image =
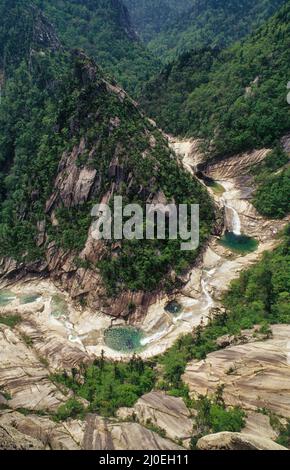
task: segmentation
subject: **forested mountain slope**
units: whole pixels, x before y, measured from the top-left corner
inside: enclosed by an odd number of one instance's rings
[[[188,135],[205,139],[205,148],[212,156],[232,154],[257,147],[272,146],[279,137],[290,129],[290,108],[287,102],[287,84],[290,74],[289,50],[290,46],[290,1],[276,14],[251,36],[225,50],[209,49],[185,54],[164,69],[162,73],[145,88],[142,100],[142,104],[148,114],[152,116],[164,130],[174,134]]]
[[[177,55],[194,48],[207,47],[224,47],[250,33],[268,18],[275,13],[285,0],[201,0],[191,0],[191,8],[183,12],[176,20],[168,21],[161,33],[156,35],[148,45],[149,49],[164,60],[173,60]]]
[[[129,11],[134,27],[144,42],[146,43],[153,39],[157,34],[165,30],[178,19],[180,18],[181,14],[186,12],[193,6],[193,0],[123,0]]]
[[[109,73],[120,82],[125,89],[133,92],[158,69],[158,61],[146,50],[137,37],[132,26],[128,12],[121,0],[36,0],[38,4],[56,28],[64,45],[71,48],[81,48],[92,57]]]
[[[78,51],[71,52],[59,47],[55,48],[56,36],[51,30],[52,41],[41,42],[46,33],[46,21],[38,22],[40,15],[33,3],[21,1],[18,5],[19,22],[26,38],[25,47],[19,52],[19,29],[10,28],[15,12],[11,2],[5,3],[5,19],[1,27],[2,53],[18,51],[19,65],[13,69],[12,65],[2,93],[0,109],[0,165],[1,187],[0,214],[0,257],[15,259],[17,272],[24,268],[29,271],[49,273],[77,295],[104,298],[104,282],[108,293],[116,295],[124,290],[138,291],[155,289],[161,281],[168,285],[167,273],[174,269],[179,273],[196,258],[197,252],[181,252],[178,241],[136,241],[104,243],[93,240],[88,230],[92,223],[91,210],[94,204],[103,201],[109,202],[114,195],[122,195],[126,202],[138,202],[142,205],[159,198],[178,203],[199,203],[201,216],[201,242],[210,233],[213,216],[211,200],[199,182],[188,175],[177,162],[161,133],[147,120],[123,90],[109,83],[104,77],[103,73],[88,56]],[[129,302],[127,298],[124,308],[128,309]],[[0,64],[6,62],[1,56]],[[122,310],[122,303],[117,306]]]

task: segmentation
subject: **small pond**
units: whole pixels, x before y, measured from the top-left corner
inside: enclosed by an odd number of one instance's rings
[[[207,187],[211,188],[214,193],[218,196],[222,196],[225,191],[225,189],[221,184],[209,177],[208,177],[201,172],[197,172],[197,177],[201,179]]]
[[[29,294],[28,294],[20,296],[20,304],[24,305],[33,303],[37,301],[39,299],[40,295],[35,293],[36,294],[33,293]]]
[[[211,180],[210,181],[205,183],[207,186],[211,188],[214,193],[218,196],[222,196],[224,194],[225,190],[225,188],[219,183],[215,181]]]
[[[254,252],[257,248],[259,243],[256,239],[249,237],[245,235],[237,235],[232,232],[226,232],[220,241],[221,245],[235,252],[241,253],[245,253]]]
[[[142,348],[141,342],[143,337],[143,333],[140,329],[132,327],[113,327],[106,330],[104,336],[106,345],[112,349],[121,352],[128,353],[139,352]]]
[[[174,315],[177,315],[181,313],[183,309],[182,310],[182,306],[175,300],[170,302],[165,306],[165,311]]]

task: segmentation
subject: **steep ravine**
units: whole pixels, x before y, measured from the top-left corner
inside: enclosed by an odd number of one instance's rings
[[[206,321],[212,309],[221,307],[220,301],[221,295],[227,288],[232,280],[238,277],[241,271],[257,261],[265,250],[273,249],[277,242],[275,236],[287,221],[276,221],[265,220],[257,214],[249,199],[251,192],[250,181],[245,177],[235,177],[239,163],[245,160],[239,156],[232,163],[233,177],[223,162],[207,168],[207,175],[214,175],[224,189],[223,193],[216,194],[214,190],[209,188],[220,210],[224,215],[224,228],[237,234],[242,232],[259,240],[259,245],[255,251],[241,254],[235,253],[220,245],[218,237],[212,237],[198,264],[183,280],[184,287],[170,296],[163,296],[150,306],[146,315],[131,325],[141,330],[142,336],[138,353],[145,359],[163,352],[170,347],[179,336],[192,331],[192,328]],[[19,296],[2,309],[6,312],[16,312],[25,318],[25,322],[19,325],[19,330],[29,329],[29,335],[35,336],[40,349],[46,351],[48,343],[53,342],[57,358],[52,354],[48,354],[52,367],[64,366],[69,367],[70,359],[62,356],[63,349],[74,350],[74,364],[81,360],[96,357],[104,350],[107,358],[120,358],[127,357],[128,353],[113,350],[105,342],[105,331],[112,326],[126,327],[127,323],[122,319],[114,319],[99,311],[77,308],[65,293],[56,288],[48,281],[36,281],[14,284],[10,289]],[[184,161],[185,167],[192,172],[201,159],[196,142],[185,141],[172,143],[175,150]],[[39,295],[37,302],[30,305],[21,305],[19,298],[23,293],[29,294],[36,291]],[[61,298],[61,311],[55,314],[53,300],[57,296]],[[247,159],[247,166],[257,161],[257,153]],[[176,311],[166,308],[173,302],[176,307]],[[266,151],[258,154],[259,159],[268,155]]]
[[[59,289],[47,280],[29,280],[11,284],[8,291],[0,291],[0,315],[18,315],[22,320],[12,329],[0,324],[0,400],[2,405],[10,407],[0,412],[0,441],[3,448],[90,449],[153,449],[182,449],[176,442],[189,447],[194,420],[181,399],[168,396],[161,392],[152,392],[140,398],[133,409],[120,409],[116,420],[105,419],[95,415],[88,415],[84,421],[72,420],[57,424],[48,418],[32,414],[24,416],[16,411],[21,408],[37,411],[48,409],[54,411],[70,397],[49,380],[50,373],[65,369],[69,371],[80,364],[90,362],[104,350],[107,358],[124,359],[129,355],[111,349],[105,344],[104,333],[110,327],[126,326],[125,320],[112,318],[100,312],[75,306],[66,292]],[[191,332],[193,327],[206,322],[213,309],[221,307],[221,294],[241,271],[257,261],[264,251],[272,248],[277,244],[276,233],[287,221],[270,221],[259,217],[248,199],[251,189],[247,178],[248,187],[242,186],[242,180],[225,172],[222,163],[220,169],[213,167],[219,183],[225,191],[208,188],[224,216],[224,228],[257,237],[259,244],[256,251],[242,255],[234,253],[220,245],[218,237],[213,237],[197,265],[186,277],[183,288],[170,297],[165,296],[151,306],[143,320],[133,325],[143,331],[140,354],[145,359],[166,351],[180,335]],[[224,433],[204,438],[199,443],[199,448],[237,448],[280,449],[273,441],[277,436],[271,426],[269,418],[256,412],[265,402],[270,410],[287,418],[290,414],[288,399],[289,381],[289,326],[273,327],[273,339],[244,346],[234,346],[208,356],[205,361],[193,361],[188,365],[183,380],[188,384],[191,394],[213,392],[221,381],[226,384],[224,396],[227,405],[237,404],[247,410],[246,426],[241,433]],[[186,168],[192,171],[199,159],[195,142],[177,142],[174,148],[184,160]],[[166,440],[145,426],[148,419],[158,427],[166,430]],[[284,379],[283,395],[276,393]],[[227,373],[230,366],[235,370],[234,376]],[[231,166],[237,171],[238,157]],[[209,176],[214,170],[209,166],[206,170]],[[136,416],[138,422],[132,423],[132,416]]]

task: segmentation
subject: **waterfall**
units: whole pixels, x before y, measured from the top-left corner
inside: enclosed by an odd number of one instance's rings
[[[232,222],[232,226],[233,232],[236,236],[240,236],[241,234],[241,223],[238,212],[233,208],[231,208],[233,215]]]
[[[241,236],[241,223],[239,215],[236,209],[235,209],[231,206],[228,203],[225,199],[223,199],[224,205],[226,209],[231,212],[232,215],[231,220],[231,228],[233,233],[237,236]]]

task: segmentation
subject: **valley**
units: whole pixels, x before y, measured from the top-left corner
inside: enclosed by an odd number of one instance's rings
[[[18,284],[10,286],[9,281],[2,281],[2,288],[13,290],[10,303],[3,308],[6,313],[13,311],[17,314],[29,310],[29,304],[20,305],[19,297],[39,295],[31,305],[45,310],[38,320],[49,336],[56,326],[63,340],[70,348],[74,347],[91,358],[98,357],[103,350],[108,359],[122,359],[128,357],[135,351],[144,359],[163,353],[172,345],[181,334],[189,333],[202,322],[206,323],[211,314],[211,310],[222,306],[220,299],[232,281],[238,277],[241,271],[258,261],[263,253],[274,248],[278,244],[277,235],[286,225],[289,217],[280,222],[263,219],[250,203],[250,195],[253,191],[247,177],[235,178],[237,171],[237,164],[244,159],[239,156],[232,160],[232,175],[230,169],[222,164],[207,167],[206,176],[217,178],[216,182],[224,188],[222,195],[216,195],[212,187],[208,188],[224,217],[223,232],[233,233],[238,240],[243,235],[251,237],[257,241],[256,246],[243,249],[243,245],[236,241],[237,249],[231,250],[219,242],[220,237],[213,237],[201,255],[197,266],[184,276],[182,289],[169,295],[160,294],[158,301],[149,306],[148,310],[141,320],[130,318],[128,323],[121,318],[110,318],[100,310],[78,308],[63,291],[56,288],[48,281],[22,281]],[[173,148],[185,163],[185,167],[192,172],[200,162],[201,155],[196,152],[196,143],[189,141],[174,141]],[[119,351],[110,348],[105,341],[106,333],[112,326],[115,331],[120,330]],[[258,156],[254,153],[247,161],[248,168],[255,162],[266,157],[268,151],[263,151]],[[178,307],[176,312],[169,312],[167,306],[174,301]],[[129,344],[131,331],[133,339],[131,345],[126,346],[126,327]],[[123,348],[128,349],[127,353],[122,353]],[[17,292],[17,298],[12,298]],[[243,166],[244,172],[247,166]]]
[[[0,450],[175,450],[290,450],[290,351],[289,196],[290,116],[286,98],[286,76],[289,72],[289,1],[224,2],[185,0],[176,5],[175,0],[108,0],[53,1],[39,0],[0,0],[0,293]],[[129,205],[200,205],[200,245],[193,251],[181,251],[179,242],[166,233],[165,239],[99,239],[94,236],[98,203],[112,208],[117,195]]]

